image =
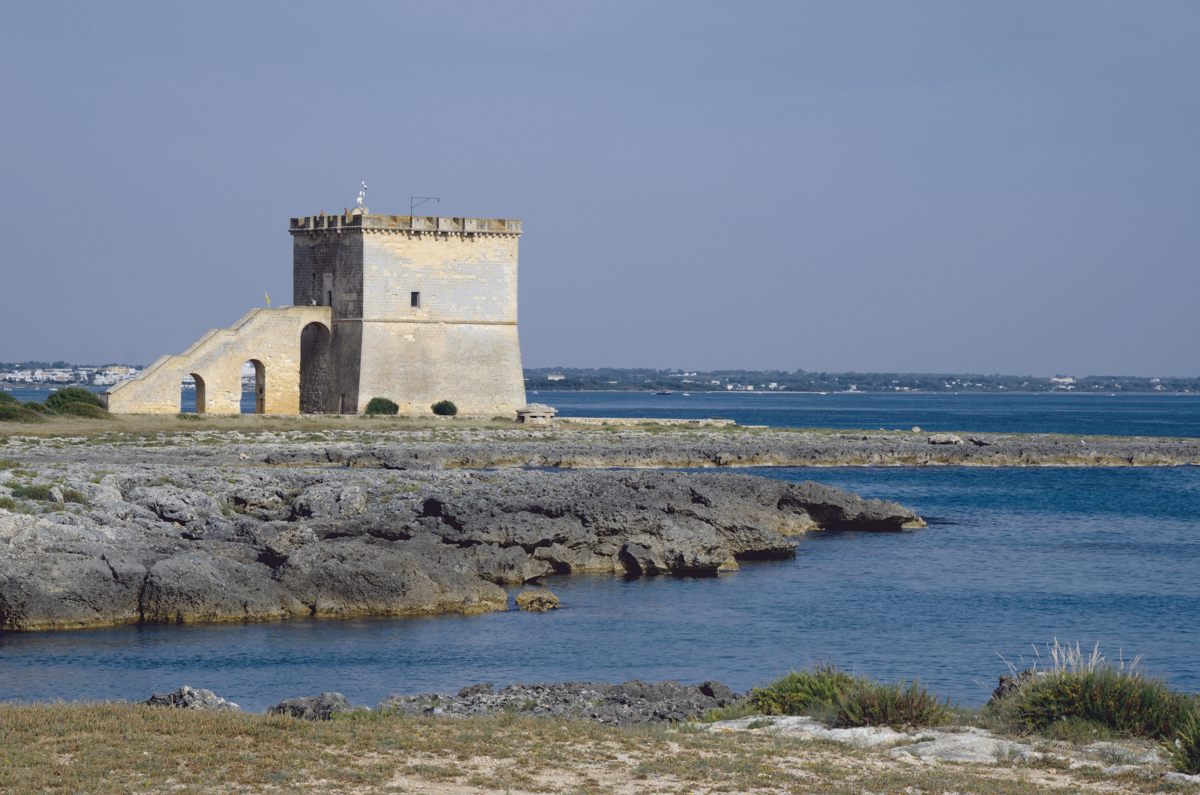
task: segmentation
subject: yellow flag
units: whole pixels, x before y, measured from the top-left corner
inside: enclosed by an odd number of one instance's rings
[[[265,292],[264,293],[264,294],[266,302],[266,306],[270,308],[270,300],[269,293]]]

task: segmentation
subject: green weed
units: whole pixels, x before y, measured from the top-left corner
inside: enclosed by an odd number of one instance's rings
[[[888,725],[897,728],[908,726],[936,726],[947,722],[951,714],[949,705],[914,681],[907,685],[899,684],[883,684],[857,678],[850,687],[836,697],[834,724],[847,727]]]

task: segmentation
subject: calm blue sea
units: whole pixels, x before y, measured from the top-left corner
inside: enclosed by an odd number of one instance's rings
[[[914,426],[933,431],[973,431],[1172,436],[1200,436],[1200,394],[1131,394],[1109,395],[1054,393],[1006,394],[981,393],[955,394],[941,393],[913,394],[724,392],[660,395],[649,392],[529,392],[529,401],[553,404],[563,416],[727,418],[744,424],[792,427],[909,429]]]
[[[564,599],[564,609],[540,616],[517,611],[473,617],[290,622],[239,626],[157,627],[28,634],[0,633],[0,700],[138,698],[185,683],[212,689],[250,709],[262,709],[285,697],[337,689],[359,704],[373,705],[390,692],[451,691],[469,683],[580,679],[721,679],[739,690],[763,683],[789,670],[825,660],[884,680],[917,677],[968,706],[984,702],[1004,664],[1053,639],[1100,645],[1110,657],[1144,655],[1144,667],[1181,689],[1200,691],[1200,469],[987,469],[942,468],[762,469],[759,474],[793,480],[812,479],[907,503],[932,520],[929,528],[905,534],[822,533],[802,539],[795,561],[745,564],[740,572],[715,579],[561,577],[546,583]],[[1196,435],[1200,400],[1190,396],[780,396],[703,396],[722,416],[775,417],[778,424],[1078,431]],[[567,413],[613,414],[615,408],[637,412],[677,396],[543,393]],[[795,400],[799,411],[826,404],[827,412],[788,414],[779,407]]]

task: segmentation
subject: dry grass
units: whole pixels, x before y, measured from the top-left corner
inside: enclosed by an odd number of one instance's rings
[[[235,713],[199,713],[126,705],[0,705],[0,792],[83,793],[307,792],[338,793],[401,792],[453,793],[508,792],[646,793],[653,792],[931,792],[1018,793],[1094,791],[1145,792],[1161,790],[1154,781],[1129,778],[1096,783],[1084,772],[1028,767],[927,766],[890,759],[882,752],[746,733],[714,734],[662,728],[619,729],[590,723],[504,716],[472,719],[410,718],[364,711],[326,724]]]

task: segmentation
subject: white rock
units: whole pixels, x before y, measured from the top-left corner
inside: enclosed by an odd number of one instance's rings
[[[922,733],[915,743],[893,749],[890,754],[894,756],[909,755],[927,761],[945,761],[993,764],[1003,761],[1030,759],[1038,757],[1030,745],[1001,739],[981,729],[969,728],[961,731],[927,731]]]
[[[707,726],[709,731],[757,730],[771,735],[828,740],[861,747],[873,747],[911,741],[910,735],[885,727],[830,728],[812,718],[803,716],[782,716],[774,717],[752,716],[745,718],[715,722]]]
[[[1200,785],[1200,775],[1192,775],[1176,772],[1169,772],[1164,775],[1164,780],[1176,783],[1192,784],[1196,784]]]

